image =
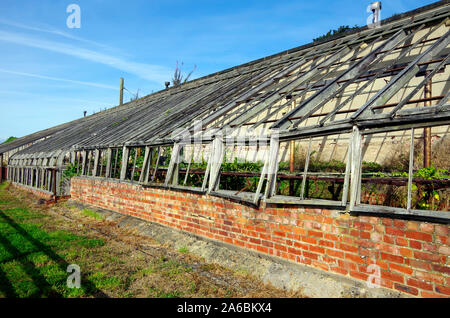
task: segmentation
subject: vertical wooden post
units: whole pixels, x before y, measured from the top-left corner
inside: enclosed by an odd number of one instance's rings
[[[351,174],[351,185],[350,183],[351,188],[350,195],[350,211],[352,211],[359,200],[358,201],[357,197],[360,192],[360,188],[359,190],[360,185],[361,167],[361,157],[360,159],[361,151],[361,135],[359,130],[357,126],[353,126],[352,145],[352,151]]]
[[[111,176],[112,157],[112,150],[113,149],[109,148],[107,150],[106,156],[107,154],[107,160],[106,167],[105,178],[110,178]]]
[[[177,181],[178,176],[174,177],[176,176],[174,175],[178,173],[177,169],[178,163],[178,159],[180,155],[180,150],[181,148],[179,143],[175,143],[172,149],[172,153],[171,158],[167,172],[164,185],[167,186],[170,184],[168,183],[175,184],[174,181]]]
[[[79,152],[75,152],[75,160],[77,165],[77,169],[76,171],[77,175],[79,174],[80,164],[80,154]]]
[[[428,168],[431,167],[431,127],[427,127],[425,128],[424,129],[424,164],[423,162],[424,168]],[[425,98],[426,99],[430,99],[432,96],[432,79],[430,78],[424,88]],[[432,101],[428,100],[426,101],[425,102],[425,106],[430,106]],[[427,71],[428,75],[429,71]]]
[[[307,178],[307,174],[309,166],[309,164],[311,153],[312,137],[309,138],[309,143],[307,153],[307,155],[305,159],[305,163],[303,175],[302,180],[302,185],[300,197],[303,201],[305,197],[305,190]]]
[[[115,149],[114,150],[115,154],[115,158],[114,167],[112,171],[113,171],[112,173],[112,177],[115,178],[116,178],[117,173],[117,169],[118,155],[119,149],[117,148]]]
[[[148,176],[149,166],[148,168],[148,163],[149,155],[151,150],[149,146],[146,146],[145,149],[144,158],[141,172],[139,180],[141,183],[148,179],[148,178],[145,177]],[[140,156],[140,149],[138,153]]]
[[[190,158],[188,166],[186,171],[185,178],[183,184],[184,185],[186,185],[190,169],[191,165],[192,161],[193,163],[194,156],[194,152],[195,146],[193,143],[191,146],[192,149]]]
[[[52,192],[54,196],[55,201],[56,199],[57,194],[56,191],[56,170],[54,167],[52,170]]]
[[[3,154],[0,154],[0,184],[3,180]]]
[[[120,176],[120,180],[125,180],[127,172],[129,155],[129,148],[125,146],[123,148],[122,159],[121,172]]]
[[[347,154],[346,168],[345,172],[344,183],[343,189],[342,200],[341,202],[342,206],[346,206],[348,195],[350,176],[351,165],[352,159],[352,153],[353,135],[351,135],[349,139],[349,142]]]
[[[83,151],[82,154],[82,166],[81,175],[87,175],[85,174],[86,170],[86,162],[88,153],[87,151]]]
[[[72,165],[74,165],[76,161],[76,152],[71,152],[70,155],[70,161]]]
[[[295,142],[296,141],[292,140],[290,142],[290,173],[294,173],[295,169]],[[289,182],[289,195],[292,196],[294,195],[294,179],[290,179]],[[296,104],[294,99],[292,102],[292,109],[294,109]]]
[[[44,188],[45,174],[45,169],[41,168],[41,175],[40,188],[42,189]]]
[[[119,99],[120,104],[118,105],[122,105],[123,103],[123,95],[124,83],[124,79],[122,78],[120,78],[120,101]]]
[[[134,177],[136,164],[137,156],[137,148],[134,149],[134,154],[133,165],[131,174],[130,179],[133,183],[134,181]]]
[[[410,144],[410,152],[409,163],[408,184],[408,188],[407,205],[407,209],[408,213],[411,209],[412,193],[412,181],[413,175],[414,155],[414,128],[411,129]]]
[[[279,145],[279,141],[278,136],[272,134],[270,142],[269,152],[269,156],[268,177],[265,193],[265,199],[269,198],[276,195],[277,189],[277,177],[278,167]]]
[[[151,180],[153,182],[155,180],[157,172],[160,159],[161,153],[161,147],[158,147],[158,152],[155,165],[155,170],[154,168],[153,174]]]
[[[95,177],[97,176],[98,166],[99,161],[100,153],[99,149],[97,149],[93,152],[95,153],[94,158],[94,166],[92,172],[92,176]]]

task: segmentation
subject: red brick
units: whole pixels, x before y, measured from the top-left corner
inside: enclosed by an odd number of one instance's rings
[[[406,231],[406,237],[408,238],[415,239],[420,241],[424,241],[431,242],[432,240],[432,235],[430,234],[420,232],[412,231]]]
[[[421,291],[421,292],[420,296],[424,298],[445,298],[447,297],[441,294],[431,292]]]
[[[322,255],[322,260],[327,263],[336,264],[337,264],[337,260],[333,258],[326,256],[327,255]]]
[[[285,224],[280,224],[278,225],[280,230],[283,231],[287,232],[291,232],[292,230],[291,226],[283,225]]]
[[[440,246],[438,251],[440,252],[438,253],[444,254],[449,256],[450,254],[450,247],[446,246]]]
[[[383,241],[389,244],[395,244],[395,238],[393,236],[385,235],[384,234]]]
[[[309,245],[303,244],[299,242],[294,241],[293,243],[294,247],[299,248],[306,250],[310,249],[309,248]]]
[[[364,231],[360,231],[360,238],[365,239],[370,239],[371,235],[371,233],[369,232]]]
[[[436,252],[437,250],[437,246],[433,244],[423,243],[423,245],[422,249],[429,252]]]
[[[391,261],[389,262],[394,262],[402,264],[404,263],[404,260],[402,256],[399,256],[386,253],[381,252],[380,255],[382,260]]]
[[[329,268],[328,264],[325,264],[321,262],[315,261],[313,261],[312,264],[314,267],[319,268],[325,271],[328,271],[329,269]]]
[[[382,279],[380,280],[381,286],[391,289],[393,289],[393,282],[389,280],[385,279]]]
[[[417,260],[413,259],[405,259],[405,264],[406,264],[414,268],[418,268],[426,270],[431,270],[432,267],[430,263]]]
[[[406,226],[406,221],[395,219],[394,220],[394,226],[398,228],[405,228]]]
[[[369,264],[376,264],[378,266],[382,269],[387,270],[389,269],[388,264],[391,264],[380,260],[373,261],[372,259],[368,259],[367,262]]]
[[[385,271],[386,270],[382,270],[381,273],[381,278],[400,283],[404,283],[404,279],[403,275],[398,274]]]
[[[399,253],[400,251],[400,255],[404,257],[411,258],[413,257],[413,250],[406,248],[400,248]]]
[[[317,244],[317,240],[315,238],[309,237],[302,237],[301,240],[307,243],[309,243],[315,245]]]
[[[357,265],[354,263],[342,260],[338,260],[338,263],[341,268],[352,271],[356,271],[357,269]]]
[[[325,249],[323,247],[312,245],[311,247],[310,245],[310,250],[311,252],[315,252],[320,254],[324,254],[325,253]]]
[[[288,250],[289,253],[297,255],[302,255],[302,252],[300,250],[293,248],[289,247]]]
[[[433,270],[439,272],[447,274],[450,274],[450,266],[443,266],[435,264],[432,264],[432,266]]]
[[[450,246],[450,236],[438,236],[436,240],[437,244],[438,243],[444,244]]]
[[[265,253],[267,254],[268,252],[268,248],[266,247],[261,246],[257,246],[257,250],[260,252]]]
[[[406,233],[404,230],[393,227],[386,227],[385,230],[386,234],[392,235],[395,236],[405,236],[405,232]]]
[[[396,264],[391,263],[389,266],[391,270],[393,270],[397,272],[400,272],[405,274],[410,275],[413,273],[413,270],[409,267],[404,266]]]
[[[350,276],[351,276],[358,279],[362,280],[367,281],[367,280],[369,276],[369,275],[356,271],[350,271]]]
[[[306,235],[307,231],[305,229],[298,227],[292,227],[292,232],[300,235]]]
[[[373,249],[376,245],[375,243],[371,241],[361,240],[356,240],[355,243],[359,246],[361,247]]]
[[[407,285],[415,287],[421,289],[432,291],[433,289],[433,285],[424,281],[412,278],[408,278],[406,284],[407,282]]]
[[[371,240],[375,242],[379,242],[382,241],[383,237],[383,235],[381,233],[373,232],[371,234]]]
[[[416,249],[421,249],[422,247],[422,243],[417,241],[411,240],[409,242],[410,247]]]
[[[325,233],[324,236],[325,239],[332,241],[338,241],[339,239],[340,238],[336,235],[328,233]]]
[[[321,240],[317,243],[321,246],[330,247],[334,247],[334,243],[330,241],[322,240]]]
[[[353,225],[354,228],[362,230],[369,231],[373,230],[373,225],[368,223],[358,222],[354,222]]]
[[[331,267],[330,269],[333,271],[343,275],[347,275],[348,274],[348,270],[338,267]]]
[[[330,249],[326,249],[326,254],[333,257],[344,258],[344,252],[336,250]]]
[[[438,293],[448,295],[450,295],[450,288],[449,286],[437,285],[435,287],[435,291]]]
[[[273,234],[277,236],[284,237],[286,236],[286,233],[279,231],[273,231]]]
[[[314,253],[306,252],[308,251],[303,251],[303,256],[307,257],[305,258],[309,258],[312,259],[317,260],[319,255]]]
[[[358,249],[357,247],[352,246],[345,244],[341,243],[340,245],[339,243],[339,248],[345,251],[356,253],[357,253]]]
[[[445,225],[435,225],[435,230],[437,235],[444,236],[449,236],[450,233],[449,226]]]
[[[408,246],[408,242],[409,243],[407,239],[401,237],[397,237],[396,240],[396,244],[402,246]]]
[[[396,290],[397,290],[417,296],[419,293],[418,289],[417,289],[413,287],[407,286],[401,284],[395,283],[397,284],[394,284]]]
[[[356,263],[363,264],[365,264],[365,260],[361,257],[357,255],[349,253],[345,253],[345,259],[350,260]]]
[[[427,282],[434,282],[439,284],[443,284],[444,280],[444,277],[440,275],[435,274],[428,272],[424,272],[417,270],[416,269],[415,277]]]
[[[393,254],[398,254],[399,252],[399,248],[396,246],[381,243],[377,243],[376,246],[377,250],[384,251],[382,252],[387,252]]]
[[[433,233],[434,231],[434,225],[429,223],[421,223],[419,227],[420,231],[428,233]]]
[[[414,251],[414,257],[419,259],[429,261],[436,262],[440,262],[442,257],[442,256],[435,254],[427,253],[419,251]]]
[[[323,237],[323,233],[322,232],[314,231],[310,231],[312,230],[308,231],[308,235],[311,236],[313,236],[321,238]]]

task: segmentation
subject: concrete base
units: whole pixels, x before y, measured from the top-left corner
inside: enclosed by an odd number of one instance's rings
[[[354,298],[358,297],[377,298],[391,298],[408,297],[407,295],[384,288],[370,288],[364,283],[351,279],[285,260],[251,251],[225,243],[201,237],[130,216],[107,210],[89,206],[70,200],[69,204],[81,208],[88,208],[101,214],[108,220],[115,221],[120,219],[118,226],[135,230],[140,234],[149,236],[159,242],[177,249],[184,247],[188,249],[190,253],[204,258],[207,262],[219,264],[233,270],[247,272],[276,287],[288,290],[300,290],[306,297],[321,298]]]

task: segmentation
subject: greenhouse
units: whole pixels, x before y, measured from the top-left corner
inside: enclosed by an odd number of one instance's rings
[[[74,176],[138,184],[146,188],[171,189],[215,196],[255,207],[265,203],[333,208],[351,212],[407,215],[449,220],[450,180],[450,106],[449,101],[450,5],[441,2],[384,20],[378,28],[364,27],[289,50],[182,84],[80,119],[30,135],[0,146],[1,164],[6,167],[7,180],[59,197],[70,195],[70,178]]]

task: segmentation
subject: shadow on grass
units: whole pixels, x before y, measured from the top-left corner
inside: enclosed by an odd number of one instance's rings
[[[52,286],[40,272],[33,263],[25,258],[26,254],[20,251],[4,236],[0,234],[0,243],[14,258],[14,260],[20,262],[22,268],[33,281],[36,287],[38,287],[38,291],[28,297],[53,297],[60,298],[64,296],[53,289]],[[60,256],[49,247],[33,237],[24,229],[10,217],[1,212],[0,213],[0,217],[20,234],[24,238],[34,245],[37,249],[36,253],[42,252],[55,262],[62,271],[66,272],[67,268],[70,264],[65,261],[65,259]],[[0,290],[8,297],[18,297],[11,282],[8,279],[4,271],[0,270]],[[108,296],[96,287],[92,282],[84,278],[82,281],[83,287],[85,287],[89,294],[94,295],[97,297],[107,298]]]

